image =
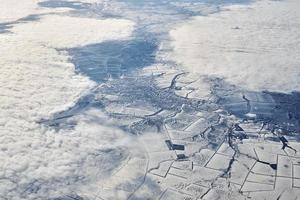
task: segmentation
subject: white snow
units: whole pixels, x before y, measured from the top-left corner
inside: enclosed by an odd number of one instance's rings
[[[219,117],[211,113],[202,112],[190,114],[184,112],[185,105],[180,113],[171,118],[190,125],[183,131],[173,130],[166,125],[172,140],[179,144],[185,143],[185,154],[189,155],[194,164],[185,168],[183,163],[177,164],[175,151],[169,151],[165,142],[169,135],[148,133],[137,137],[132,137],[117,128],[114,121],[98,109],[86,109],[71,120],[76,123],[72,129],[62,129],[57,132],[36,122],[43,118],[48,118],[55,112],[65,110],[75,104],[77,100],[95,86],[94,82],[75,72],[75,67],[70,61],[70,57],[65,49],[114,40],[129,40],[134,30],[134,22],[121,19],[97,19],[77,17],[66,12],[72,8],[37,8],[38,1],[32,0],[0,0],[0,22],[12,22],[20,18],[33,14],[43,13],[38,20],[11,24],[10,33],[0,34],[0,195],[0,199],[18,200],[51,199],[74,193],[87,199],[116,198],[126,198],[137,188],[134,198],[182,198],[173,189],[191,194],[204,194],[212,186],[211,181],[224,172],[215,169],[225,169],[233,153],[226,149],[220,148],[217,153],[201,147],[207,146],[205,141],[197,142],[190,142],[191,137],[210,126],[205,120]],[[275,1],[262,0],[249,5],[228,7],[219,13],[196,17],[171,31],[173,51],[170,56],[175,61],[183,66],[186,71],[194,72],[178,78],[177,85],[183,92],[178,95],[207,99],[211,97],[209,83],[203,77],[212,75],[225,78],[232,83],[248,89],[257,90],[271,90],[287,92],[300,89],[299,69],[300,21],[298,0]],[[261,160],[275,159],[281,149],[281,143],[274,144],[261,143],[254,145],[257,140],[252,139],[239,144],[240,150],[254,157],[258,154]],[[165,74],[156,80],[161,87],[168,87],[177,70],[160,65],[144,68],[144,74]],[[242,183],[245,179],[244,175],[256,161],[245,156],[238,156],[238,162],[243,164],[244,169],[234,164],[232,168],[232,179]],[[214,187],[204,198],[215,199],[225,195],[229,179],[219,178]],[[113,102],[109,108],[127,111],[131,114],[145,112],[149,107],[130,107],[125,109],[115,106]],[[263,184],[269,180],[251,176],[242,190],[256,190],[257,186],[250,182],[257,179]],[[278,177],[279,182],[269,198],[277,197],[283,189],[278,187],[283,185],[288,188],[292,184],[285,184],[285,178]],[[273,175],[269,167],[258,163],[252,170]],[[231,182],[230,198],[235,198],[240,187]],[[252,124],[246,127],[242,126],[247,132],[258,132],[260,127]],[[283,169],[285,160],[280,158],[278,168],[283,173],[292,173]],[[299,189],[291,189],[284,192],[282,198],[289,196],[291,191],[298,195]],[[261,194],[251,193],[257,200],[268,193]],[[85,0],[81,2],[97,3],[102,0]],[[255,118],[255,114],[247,113],[248,118]],[[109,97],[116,100],[119,95]],[[290,165],[296,164],[296,158]],[[152,113],[157,110],[148,109]],[[267,183],[263,187],[271,187]],[[153,174],[165,176],[164,178]]]
[[[174,28],[170,33],[172,39],[173,53],[168,57],[180,64],[188,71],[202,75],[223,77],[229,82],[247,89],[256,90],[266,90],[288,92],[300,89],[300,70],[299,66],[300,62],[300,2],[296,0],[276,1],[262,0],[249,5],[231,6],[224,8],[221,12],[205,16],[198,16]]]

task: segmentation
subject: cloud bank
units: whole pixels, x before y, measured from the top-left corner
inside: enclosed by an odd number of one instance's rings
[[[224,77],[227,81],[251,90],[265,90],[285,92],[300,90],[300,22],[299,1],[295,0],[279,1],[275,1],[263,0],[249,5],[239,6],[231,6],[227,7],[221,12],[205,16],[198,16],[189,21],[182,24],[173,29],[170,33],[172,40],[173,53],[171,54],[170,58],[183,66],[188,71],[204,75],[211,75],[219,77]]]
[[[0,6],[1,4],[0,11],[0,22],[7,22],[14,21],[20,18],[25,17],[30,14],[32,14],[36,10],[38,6],[37,7],[38,0],[23,0],[21,4],[20,1],[16,0],[0,0]]]
[[[17,24],[12,28],[10,34],[0,34],[0,86],[1,90],[0,101],[0,199],[18,200],[23,199],[49,199],[68,194],[76,193],[92,199],[97,193],[96,183],[112,173],[130,154],[129,147],[126,142],[121,144],[120,141],[129,139],[122,131],[114,129],[107,125],[92,121],[79,120],[74,130],[64,130],[56,132],[36,123],[39,119],[48,117],[54,112],[65,109],[73,105],[80,96],[95,84],[87,78],[75,73],[75,66],[69,62],[70,58],[66,51],[60,51],[56,48],[62,49],[111,40],[120,40],[127,39],[132,33],[134,24],[126,20],[107,19],[103,20],[53,15],[45,15],[39,21]],[[106,117],[101,113],[97,113],[98,116]],[[88,193],[85,192],[88,187]]]

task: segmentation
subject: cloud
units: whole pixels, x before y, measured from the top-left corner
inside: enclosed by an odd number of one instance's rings
[[[22,2],[21,4],[19,0],[0,0],[0,6],[1,4],[0,11],[0,23],[14,21],[20,18],[25,17],[30,14],[33,13],[38,6],[37,5],[38,1],[36,0],[22,0]]]
[[[300,27],[300,23],[299,2],[295,0],[283,1],[273,1],[263,0],[250,5],[238,6],[231,6],[224,8],[222,12],[217,13],[206,16],[198,16],[174,28],[170,33],[172,40],[171,44],[173,48],[170,58],[179,63],[188,71],[204,75],[210,75],[220,77],[224,77],[227,81],[251,90],[265,90],[287,92],[300,89],[299,69],[300,59],[300,41],[299,37]]]
[[[47,118],[54,112],[65,109],[73,105],[78,98],[94,86],[94,82],[83,76],[75,73],[75,66],[69,62],[70,58],[66,51],[60,51],[55,48],[66,48],[112,40],[123,40],[129,37],[133,29],[133,23],[129,21],[112,19],[101,20],[51,15],[42,16],[40,21],[29,22],[24,24],[16,24],[11,30],[13,34],[0,34],[0,41],[0,89],[0,179],[0,199],[9,199],[13,200],[26,199],[44,199],[57,197],[74,192],[87,195],[85,189],[88,188],[91,200],[96,195],[98,187],[95,183],[104,179],[111,173],[129,156],[131,147],[126,142],[121,144],[120,141],[132,140],[126,134],[108,125],[86,120],[79,119],[77,125],[74,130],[63,130],[56,132],[35,122],[42,118]]]
[[[23,126],[16,124],[13,130],[6,129],[2,129],[0,137],[1,143],[0,147],[1,161],[1,181],[2,181],[0,197],[5,197],[9,199],[39,199],[54,198],[75,192],[80,195],[84,194],[91,199],[97,194],[99,182],[103,181],[111,175],[130,155],[134,148],[131,144],[134,144],[134,139],[128,136],[118,129],[114,129],[104,125],[100,125],[98,121],[93,121],[80,119],[74,130],[62,130],[58,132],[51,131],[37,125],[26,131],[26,122],[23,122]],[[102,115],[98,111],[97,116]],[[21,123],[18,119],[17,123]],[[85,116],[80,117],[85,118]]]
[[[108,19],[102,20],[87,18],[83,18],[63,16],[50,16],[49,15],[42,17],[41,21],[35,21],[31,23],[21,24],[11,29],[13,33],[20,35],[21,38],[27,41],[33,41],[38,43],[42,43],[47,46],[55,48],[68,48],[102,42],[104,41],[116,39],[124,39],[128,38],[133,30],[134,26],[133,22],[127,20],[117,19]]]

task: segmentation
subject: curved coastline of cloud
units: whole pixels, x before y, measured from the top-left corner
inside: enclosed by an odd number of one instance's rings
[[[300,72],[299,68],[300,60],[300,25],[299,2],[295,0],[281,1],[272,1],[264,0],[248,5],[231,6],[224,8],[222,12],[217,13],[206,16],[198,16],[174,28],[170,33],[172,40],[171,44],[173,48],[170,58],[183,66],[188,71],[202,75],[210,75],[224,78],[231,83],[241,86],[246,89],[260,91],[265,90],[281,92],[288,92],[300,90]]]

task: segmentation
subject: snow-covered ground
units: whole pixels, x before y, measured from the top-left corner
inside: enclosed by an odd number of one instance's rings
[[[300,149],[299,141],[300,97],[299,93],[300,85],[300,20],[300,3],[295,0],[276,1],[266,0],[257,1],[239,0],[214,1],[202,0],[165,1],[97,0],[25,0],[21,2],[13,0],[0,0],[0,200],[42,200],[165,199],[296,199],[300,197],[299,153]],[[108,73],[124,66],[131,69],[120,72],[120,76],[107,79],[95,77],[102,73],[104,63]]]

